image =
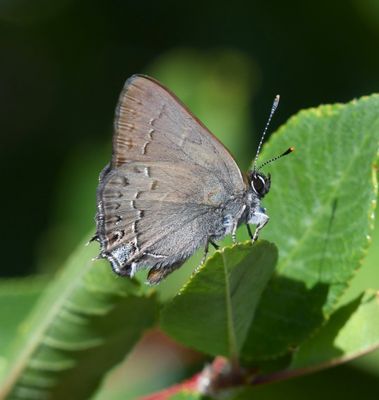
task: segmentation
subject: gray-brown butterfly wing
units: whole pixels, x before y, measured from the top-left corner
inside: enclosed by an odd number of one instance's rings
[[[240,186],[243,180],[239,167],[224,145],[188,110],[176,96],[158,82],[146,76],[135,75],[127,81],[121,94],[116,112],[113,146],[112,168],[117,167],[131,160],[138,161],[178,161],[195,164],[204,168],[217,175],[230,190]]]
[[[245,185],[242,175],[235,161],[225,148],[185,107],[172,93],[150,78],[142,76],[134,76],[127,81],[121,94],[116,113],[112,162],[102,173],[98,190],[97,235],[101,244],[101,255],[108,258],[117,273],[129,275],[142,265],[153,268],[151,280],[158,281],[170,271],[178,266],[201,245],[206,243],[208,237],[219,229],[219,219],[215,218],[221,204],[230,197],[244,191]]]

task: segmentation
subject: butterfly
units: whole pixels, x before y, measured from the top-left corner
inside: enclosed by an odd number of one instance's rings
[[[97,196],[96,233],[93,239],[100,242],[100,258],[108,258],[115,274],[131,277],[141,268],[148,268],[147,283],[156,284],[181,265],[199,248],[205,248],[203,262],[207,256],[209,245],[217,246],[216,241],[230,234],[235,242],[238,225],[246,224],[251,239],[255,242],[260,231],[270,220],[260,202],[270,189],[271,177],[259,171],[262,166],[291,152],[293,148],[257,167],[257,159],[267,127],[278,104],[279,96],[275,99],[267,124],[259,144],[253,168],[246,174],[242,173],[233,157],[220,141],[197,119],[175,95],[153,78],[142,75],[134,75],[127,80],[119,98],[114,123],[113,149],[111,161],[100,174]],[[256,224],[255,234],[251,232],[249,224]]]

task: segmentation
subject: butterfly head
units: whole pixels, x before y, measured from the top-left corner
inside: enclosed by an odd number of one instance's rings
[[[251,171],[249,175],[249,182],[251,187],[254,192],[260,199],[264,197],[269,191],[271,184],[271,176],[269,173],[266,177],[262,172],[255,171]]]
[[[255,168],[249,172],[249,179],[250,185],[253,190],[258,196],[259,198],[263,198],[268,192],[270,188],[271,184],[271,174],[266,175],[259,171],[264,166],[294,151],[292,146],[283,153],[267,161],[262,164],[257,168]]]

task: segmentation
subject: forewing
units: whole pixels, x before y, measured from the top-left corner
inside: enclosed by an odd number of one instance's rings
[[[152,78],[136,75],[127,81],[121,94],[116,112],[113,148],[112,167],[118,167],[129,161],[156,161],[181,162],[196,166],[204,172],[216,175],[224,189],[229,194],[241,189],[244,184],[241,172],[232,156],[219,140],[194,116],[190,112],[175,95]]]
[[[114,257],[119,258],[121,265],[125,260],[129,262],[143,256],[150,266],[154,265],[153,259],[159,260],[166,258],[168,264],[177,261],[174,257],[179,253],[184,258],[190,255],[207,237],[208,231],[212,231],[215,218],[214,212],[231,196],[244,192],[245,185],[241,172],[229,152],[185,107],[174,95],[151,78],[136,75],[127,81],[121,95],[116,112],[112,162],[101,176],[98,191],[98,204],[97,233],[102,246],[102,253],[109,258]]]

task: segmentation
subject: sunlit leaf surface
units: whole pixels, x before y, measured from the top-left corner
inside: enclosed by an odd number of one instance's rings
[[[274,135],[266,147],[262,159],[279,153],[290,146],[296,146],[295,153],[265,169],[272,172],[272,188],[264,203],[272,220],[261,235],[275,242],[279,251],[279,259],[275,275],[264,294],[243,350],[243,355],[249,360],[278,356],[296,347],[321,325],[334,309],[338,300],[346,289],[367,250],[372,229],[376,196],[376,185],[373,172],[373,164],[377,158],[379,135],[379,95],[374,95],[343,105],[329,105],[301,112],[293,118]]]

